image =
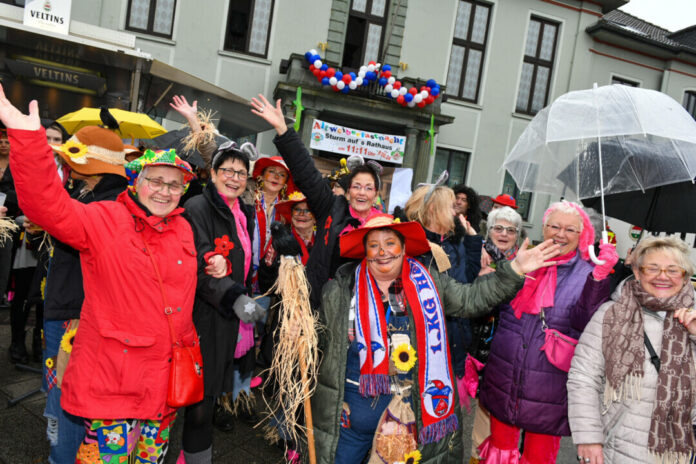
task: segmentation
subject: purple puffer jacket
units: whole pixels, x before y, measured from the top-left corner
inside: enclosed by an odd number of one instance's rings
[[[492,342],[490,355],[484,373],[484,380],[480,390],[480,401],[498,420],[532,432],[560,436],[571,435],[567,418],[567,393],[566,389],[567,373],[550,364],[541,348],[544,343],[544,337],[539,316],[525,313],[517,320],[510,305],[503,305],[500,314],[500,322]],[[597,282],[591,276],[593,265],[577,256],[567,263],[558,267],[555,306],[544,309],[548,326],[577,339],[597,309],[610,296],[610,278]]]

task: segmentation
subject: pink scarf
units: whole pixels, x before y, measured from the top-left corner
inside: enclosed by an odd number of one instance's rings
[[[383,214],[381,211],[373,207],[371,209],[368,214],[365,218],[360,217],[356,210],[354,210],[352,206],[349,206],[349,212],[352,217],[356,219],[360,222],[360,226],[358,228],[362,227],[366,222],[376,215]],[[341,233],[341,235],[356,229],[357,228],[349,224],[345,227]]]
[[[532,279],[526,279],[522,288],[511,302],[516,318],[521,318],[522,313],[535,314],[539,314],[541,308],[553,307],[557,281],[557,269],[558,265],[566,264],[575,257],[577,253],[577,249],[571,252],[553,259],[557,264],[553,266],[540,268],[528,274]]]

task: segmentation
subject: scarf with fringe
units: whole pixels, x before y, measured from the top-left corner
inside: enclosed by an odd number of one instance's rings
[[[403,260],[401,278],[404,292],[413,317],[416,339],[418,379],[421,391],[419,393],[422,422],[423,426],[419,432],[419,444],[436,443],[458,429],[458,420],[454,410],[454,385],[443,309],[438,292],[428,271],[417,261],[408,257]],[[355,329],[359,350],[360,370],[359,391],[363,397],[383,395],[391,395],[389,372],[389,347],[385,312],[375,280],[368,271],[365,259],[356,268],[355,281],[356,308]]]
[[[637,280],[631,278],[624,285],[620,299],[611,305],[604,315],[602,335],[602,350],[605,360],[606,387],[604,396],[605,408],[613,401],[639,400],[645,362],[643,307],[650,311],[667,311],[663,326],[660,356],[661,366],[658,376],[655,402],[650,425],[648,448],[658,463],[686,463],[696,449],[696,444],[691,423],[691,413],[696,397],[692,384],[696,374],[689,334],[685,327],[673,317],[673,311],[682,308],[692,308],[694,304],[694,290],[688,281],[679,293],[669,298],[657,298],[646,292]]]

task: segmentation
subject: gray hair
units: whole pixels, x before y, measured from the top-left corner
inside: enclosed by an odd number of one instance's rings
[[[584,228],[584,223],[583,218],[579,212],[567,201],[560,201],[551,204],[547,210],[544,215],[543,221],[543,225],[546,226],[548,220],[552,213],[557,212],[568,214],[573,214],[578,218],[579,222],[579,231],[582,232]],[[581,208],[583,206],[577,205]]]
[[[694,265],[690,257],[690,247],[687,243],[680,239],[675,237],[654,237],[650,236],[641,240],[632,254],[634,261],[638,267],[642,266],[645,257],[650,253],[660,251],[671,253],[682,268],[686,270],[685,280],[688,280],[695,271]]]
[[[518,236],[521,229],[522,221],[520,214],[510,207],[504,206],[505,207],[498,208],[490,212],[487,219],[487,235],[489,238],[492,227],[496,225],[498,221],[506,221],[514,225],[518,230]]]

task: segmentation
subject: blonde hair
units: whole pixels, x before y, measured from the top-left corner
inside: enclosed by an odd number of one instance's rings
[[[632,254],[634,261],[638,267],[642,266],[644,260],[647,255],[651,253],[660,251],[670,253],[676,260],[682,268],[686,270],[685,280],[688,280],[694,273],[694,265],[689,255],[690,249],[689,245],[682,240],[675,237],[648,237],[641,240]]]
[[[429,192],[432,186],[427,185],[418,188],[413,193],[407,202],[404,208],[404,212],[409,220],[418,222],[427,229],[431,230],[434,228],[445,229],[449,232],[454,231],[454,220],[452,209],[455,198],[454,192],[451,188],[443,186],[435,187],[432,193],[425,203],[425,198]]]

